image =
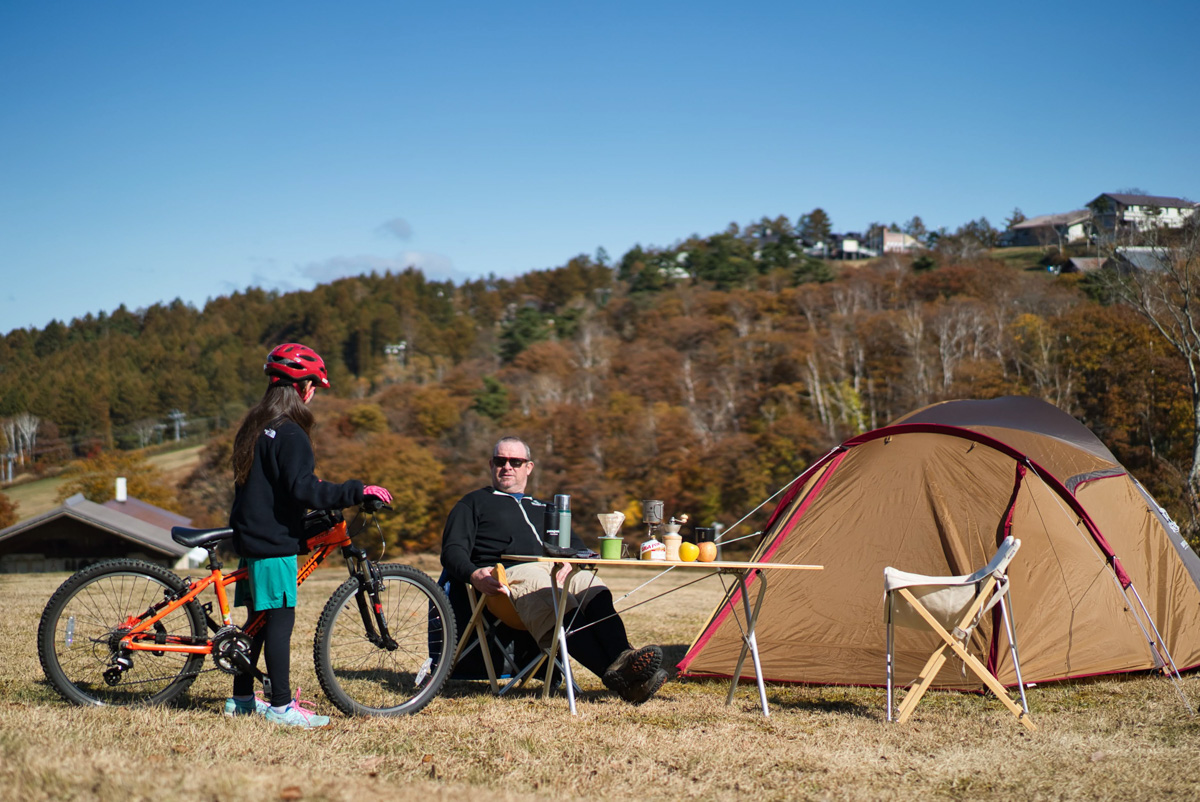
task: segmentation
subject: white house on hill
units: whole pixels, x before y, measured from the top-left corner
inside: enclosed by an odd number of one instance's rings
[[[1117,193],[1104,193],[1086,205],[1092,215],[1092,224],[1096,234],[1103,237],[1140,232],[1155,228],[1181,228],[1189,217],[1195,213],[1200,204],[1181,198]]]

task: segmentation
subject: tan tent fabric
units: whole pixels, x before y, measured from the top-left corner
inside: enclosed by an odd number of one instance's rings
[[[1122,588],[1096,535],[1111,546],[1180,667],[1200,665],[1200,591],[1193,580],[1200,563],[1167,526],[1140,490],[1088,429],[1050,405],[1028,397],[944,403],[920,410],[893,425],[848,442],[803,478],[803,488],[785,500],[755,557],[777,562],[824,564],[825,571],[771,576],[756,630],[764,674],[769,680],[836,684],[881,685],[885,683],[885,632],[883,612],[883,569],[887,566],[929,575],[964,575],[986,564],[1005,535],[1006,519],[1023,546],[1009,571],[1023,674],[1027,682],[1154,668],[1157,663],[1147,636],[1154,633],[1131,592]],[[729,598],[716,611],[679,666],[685,674],[729,676],[736,664],[743,641]],[[936,645],[932,633],[897,631],[896,678],[902,684],[912,680]],[[1016,682],[1003,634],[993,643],[993,621],[988,616],[972,635],[969,648],[985,662],[994,650],[996,676],[1007,685]],[[979,687],[951,660],[935,681],[935,687]],[[1092,532],[1073,504],[1079,504],[1098,531]]]

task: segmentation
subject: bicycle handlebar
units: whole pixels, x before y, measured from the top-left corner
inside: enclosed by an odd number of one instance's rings
[[[381,499],[375,496],[367,495],[360,506],[366,512],[371,513],[375,513],[383,509],[393,509]]]

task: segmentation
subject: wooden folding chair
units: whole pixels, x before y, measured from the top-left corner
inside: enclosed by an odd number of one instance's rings
[[[969,575],[942,577],[913,574],[888,567],[884,570],[887,634],[887,721],[893,721],[894,626],[934,631],[943,641],[927,661],[898,709],[895,720],[900,723],[906,722],[948,658],[945,650],[950,649],[1018,719],[1030,731],[1037,730],[1030,718],[1021,675],[1016,639],[1007,602],[1009,587],[1007,568],[1020,546],[1020,541],[1010,536],[1004,540],[995,556],[987,566]],[[1022,705],[1017,706],[1003,687],[982,662],[964,647],[971,633],[984,614],[998,603],[1002,611]]]
[[[521,686],[545,664],[549,650],[535,645],[508,596],[489,596],[478,593],[468,582],[464,587],[470,610],[466,625],[462,627],[454,655],[453,665],[457,666],[462,658],[478,648],[493,695],[502,695],[513,688]],[[535,652],[530,660],[522,659],[512,642],[500,637],[498,624],[502,624],[511,630],[524,634],[532,647],[524,652]],[[503,566],[497,565],[497,575],[505,585]],[[494,650],[503,662],[497,668]],[[559,669],[558,677],[562,676],[560,660],[556,659]],[[501,686],[500,680],[507,681]]]

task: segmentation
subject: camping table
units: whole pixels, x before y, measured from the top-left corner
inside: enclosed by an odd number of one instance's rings
[[[597,558],[562,558],[522,555],[503,555],[502,559],[520,562],[551,563],[552,598],[556,617],[555,636],[548,654],[546,679],[542,698],[549,698],[556,653],[562,651],[562,667],[571,715],[576,715],[575,696],[564,624],[565,604],[571,577],[585,566],[596,571],[602,566],[624,566],[644,571],[655,570],[660,572],[643,583],[642,587],[676,569],[688,571],[707,571],[710,575],[727,574],[735,576],[741,595],[746,624],[742,634],[743,644],[738,662],[733,673],[726,704],[731,705],[747,654],[751,654],[763,716],[768,717],[769,713],[755,632],[756,619],[767,588],[765,569],[780,570],[821,570],[825,566],[735,561],[693,562],[633,559],[607,560]],[[752,573],[760,576],[760,588],[754,603],[750,603],[746,580]],[[557,580],[559,566],[570,566],[567,580],[560,589]],[[660,598],[679,588],[673,588],[653,598]]]

